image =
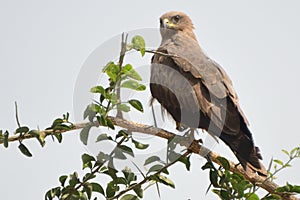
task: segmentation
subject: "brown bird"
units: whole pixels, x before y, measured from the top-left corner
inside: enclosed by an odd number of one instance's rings
[[[221,66],[204,54],[198,43],[195,35],[193,31],[194,27],[192,21],[186,14],[176,11],[172,11],[161,16],[160,21],[160,30],[162,38],[161,44],[152,58],[151,70],[150,87],[152,95],[173,118],[181,126],[193,128],[202,128],[215,137],[217,136],[227,144],[236,156],[245,170],[250,173],[255,172],[262,175],[266,175],[266,170],[259,160],[262,159],[258,147],[254,146],[252,135],[248,127],[248,122],[239,105],[237,95],[233,87],[231,80]]]

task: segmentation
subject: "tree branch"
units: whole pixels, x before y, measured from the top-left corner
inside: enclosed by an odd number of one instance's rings
[[[127,44],[128,34],[123,33],[122,36],[121,48],[118,64],[120,68],[121,71],[122,69],[122,67],[126,51]],[[117,89],[116,93],[117,95],[117,100],[120,101],[121,101],[121,95],[120,80],[117,84]],[[123,118],[122,112],[121,110],[117,110],[117,115],[115,115],[119,118]]]
[[[159,51],[153,50],[145,50],[146,53],[150,53],[159,55],[169,57],[179,58],[180,57],[174,54],[172,54],[164,53]],[[141,51],[137,49],[135,49],[138,51]]]
[[[108,117],[115,125],[129,130],[130,131],[143,133],[156,136],[162,138],[166,139],[170,139],[178,135],[175,134],[166,130],[147,125],[114,117]],[[280,196],[284,200],[298,200],[300,199],[291,194],[287,193],[281,193],[275,192],[275,189],[279,187],[278,185],[270,180],[266,180],[266,178],[255,174],[251,177],[249,177],[242,167],[231,161],[229,161],[230,167],[230,171],[236,173],[240,173],[250,182],[254,183],[268,192],[272,194],[276,194]],[[181,144],[189,149],[192,153],[197,154],[203,157],[209,155],[210,159],[215,163],[221,165],[220,161],[217,158],[221,156],[216,153],[211,151],[203,146],[202,146],[195,140],[191,143],[184,140]],[[46,136],[55,134],[68,132],[74,130],[78,130],[91,125],[97,126],[100,125],[96,122],[94,123],[88,122],[84,123],[74,124],[71,130],[67,131],[64,130],[60,131],[47,130],[41,131]],[[19,134],[14,136],[8,138],[8,142],[18,141],[20,138]],[[29,139],[35,137],[27,133],[22,135],[22,139]],[[0,141],[0,144],[4,142]]]

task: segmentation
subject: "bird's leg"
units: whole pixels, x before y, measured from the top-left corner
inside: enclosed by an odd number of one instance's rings
[[[195,138],[195,141],[199,144],[200,142],[201,146],[203,144],[203,140],[200,138],[196,140]],[[196,128],[197,135],[198,134],[199,134],[197,130]]]
[[[157,127],[157,123],[156,118],[154,111],[154,108],[152,104],[151,106],[152,114],[154,122],[154,127],[158,128]]]
[[[153,105],[151,103],[150,107],[151,106],[152,115],[154,123],[155,124],[153,126],[151,125],[150,125],[144,129],[148,129],[153,127],[157,128],[158,128],[157,124],[156,115],[155,114]]]
[[[236,168],[240,165],[241,165],[240,161],[239,163],[235,164],[235,168]]]
[[[176,122],[176,130],[180,131],[181,132],[185,131],[188,127],[185,126],[179,122]]]

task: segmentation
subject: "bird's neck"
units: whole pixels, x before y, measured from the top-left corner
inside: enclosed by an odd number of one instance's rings
[[[189,29],[176,31],[172,30],[161,29],[162,42],[163,44],[165,40],[166,41],[171,38],[175,35],[179,33],[179,34],[183,34],[196,41],[197,41],[196,35],[194,34],[193,30],[191,30]]]
[[[197,41],[196,35],[194,34],[193,30],[187,29],[183,31],[183,33],[196,41]]]

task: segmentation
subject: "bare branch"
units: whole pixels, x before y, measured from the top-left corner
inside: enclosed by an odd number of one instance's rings
[[[122,67],[126,51],[128,50],[126,50],[127,44],[128,34],[122,33],[122,37],[121,48],[118,64],[120,68],[121,71],[122,69]],[[119,101],[121,100],[121,96],[120,81],[117,84],[117,90],[116,92],[117,96],[117,100]],[[117,115],[115,115],[119,118],[123,118],[122,113],[122,111],[121,110],[117,110]]]
[[[163,56],[172,57],[176,57],[174,58],[178,57],[180,57],[174,54],[172,54],[164,53],[159,51],[153,50],[145,50],[146,53],[150,53],[159,55]]]
[[[17,124],[20,129],[21,126],[19,120],[18,113],[18,109],[17,102],[15,102],[15,115]]]

